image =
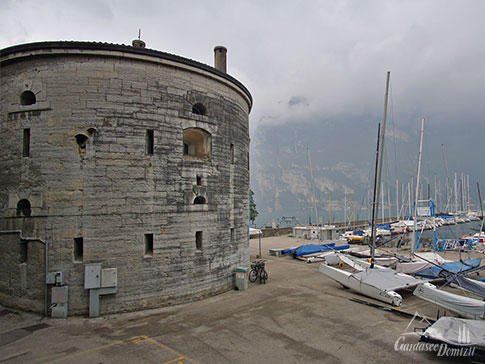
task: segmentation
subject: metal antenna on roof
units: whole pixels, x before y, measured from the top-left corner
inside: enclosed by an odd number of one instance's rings
[[[141,28],[139,28],[138,39],[136,39],[132,41],[132,45],[133,47],[144,48],[146,47],[146,43],[142,40],[141,39]]]

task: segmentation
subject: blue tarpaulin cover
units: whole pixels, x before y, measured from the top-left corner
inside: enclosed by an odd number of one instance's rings
[[[485,287],[474,281],[455,274],[450,274],[451,275],[447,276],[447,282],[453,283],[467,290],[475,293],[484,297],[485,297]]]
[[[481,259],[466,259],[464,260],[455,262],[451,262],[445,263],[440,266],[432,266],[424,269],[415,273],[416,277],[417,276],[428,278],[441,278],[440,273],[443,270],[446,275],[446,271],[454,273],[458,273],[465,272],[480,266]]]
[[[391,230],[389,229],[391,229],[391,225],[388,223],[384,224],[376,224],[376,227],[383,229]],[[370,221],[369,223],[370,227],[372,224]]]
[[[327,251],[350,249],[350,245],[346,245],[336,246],[335,243],[328,243],[326,244],[311,244],[303,245],[293,249],[288,249],[283,251],[283,254],[287,255],[288,254],[292,254],[296,257],[311,254]]]

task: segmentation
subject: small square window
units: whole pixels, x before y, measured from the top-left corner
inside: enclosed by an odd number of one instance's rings
[[[149,256],[153,256],[153,234],[151,233],[144,235],[144,253],[145,257]]]
[[[83,260],[83,249],[84,251],[83,242],[83,237],[76,237],[78,238],[74,238],[74,247],[73,251],[74,259],[75,262],[82,262]]]
[[[197,231],[195,235],[196,245],[196,249],[198,250],[202,250],[202,244],[203,232],[201,231]]]

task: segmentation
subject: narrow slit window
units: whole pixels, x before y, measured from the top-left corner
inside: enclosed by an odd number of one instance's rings
[[[74,247],[73,251],[74,259],[75,262],[82,262],[83,260],[84,250],[84,246],[83,237],[76,237],[78,238],[74,238]]]
[[[25,241],[24,243],[20,243],[20,263],[26,263],[28,258],[28,245]]]
[[[23,157],[29,157],[30,155],[30,139],[31,137],[30,128],[28,128],[23,130]]]
[[[195,235],[196,245],[196,249],[198,250],[202,250],[203,234],[203,232],[201,231],[197,231]]]
[[[198,185],[198,186],[202,185],[202,176],[198,175],[196,177],[196,185]]]
[[[235,162],[235,155],[234,144],[230,144],[230,152],[231,164],[234,164]]]
[[[153,234],[151,233],[144,235],[144,244],[145,248],[144,249],[144,253],[145,257],[149,256],[153,256]]]
[[[235,230],[236,229],[232,228],[230,230],[230,239],[231,243],[234,242],[235,234]]]
[[[148,155],[153,155],[154,151],[154,130],[152,130],[148,129],[147,131],[146,129],[146,141],[145,146],[146,146],[145,150],[145,154]]]

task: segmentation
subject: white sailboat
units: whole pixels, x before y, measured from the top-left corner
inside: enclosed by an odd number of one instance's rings
[[[385,127],[387,114],[387,109],[390,73],[388,71],[386,82],[386,89],[382,133],[379,125],[377,142],[375,175],[372,217],[371,246],[370,247],[371,257],[370,265],[366,267],[359,266],[358,272],[354,273],[347,272],[330,266],[324,263],[320,264],[320,272],[326,276],[336,281],[345,287],[350,288],[366,296],[397,306],[402,305],[402,296],[395,291],[407,288],[415,287],[424,281],[402,273],[399,273],[389,268],[378,267],[375,263],[376,218],[378,215],[378,200],[380,185],[382,166],[382,158],[384,146]]]
[[[423,283],[414,290],[413,294],[421,298],[458,314],[462,317],[472,319],[485,319],[485,302],[481,300],[469,297],[457,295],[443,290],[439,290],[436,286],[428,283]]]
[[[478,358],[483,356],[485,352],[485,337],[483,334],[485,331],[485,321],[481,320],[473,320],[450,317],[440,317],[437,321],[427,328],[421,336],[422,341],[446,345],[445,347],[451,346],[454,350],[458,349],[461,353],[465,353],[469,357],[469,361],[473,363],[478,363],[482,361],[474,361],[475,356]]]
[[[422,117],[420,140],[420,144],[418,158],[418,165],[416,186],[415,203],[413,214],[413,223],[411,249],[409,256],[405,257],[396,263],[396,271],[409,274],[418,272],[433,265],[440,265],[448,261],[446,260],[434,252],[428,253],[420,253],[421,257],[417,257],[414,252],[417,244],[416,241],[416,234],[418,223],[417,219],[418,215],[418,203],[422,201],[419,200],[419,194],[420,178],[422,157],[423,141],[425,119]]]

